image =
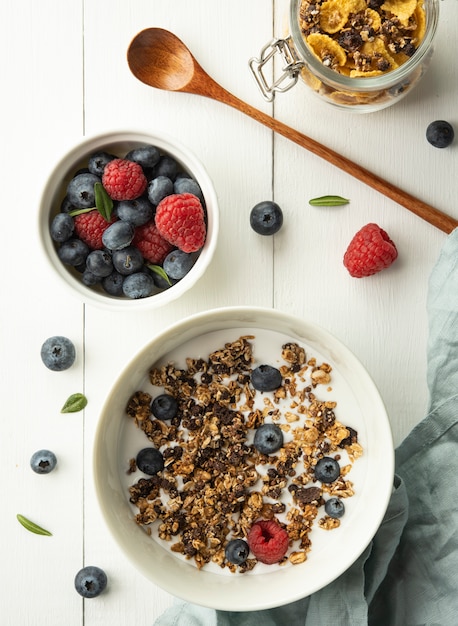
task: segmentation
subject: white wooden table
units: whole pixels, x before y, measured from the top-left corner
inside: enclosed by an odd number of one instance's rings
[[[269,105],[262,100],[248,69],[248,62],[273,35],[284,35],[288,0],[131,0],[41,0],[24,0],[0,5],[1,112],[2,288],[0,331],[2,362],[1,391],[1,527],[0,612],[2,626],[150,625],[174,599],[142,577],[119,551],[107,531],[96,502],[92,480],[92,444],[98,416],[108,391],[126,362],[162,328],[195,312],[229,304],[273,307],[318,322],[344,341],[366,366],[383,395],[390,416],[396,445],[423,416],[427,406],[426,367],[427,321],[425,307],[428,279],[446,235],[381,195],[235,111],[200,97],[154,91],[137,81],[128,70],[125,51],[136,32],[153,25],[170,29],[185,41],[206,70],[233,93],[457,218],[458,144],[441,151],[426,143],[425,126],[434,119],[448,119],[457,128],[458,76],[456,26],[458,22],[458,1],[443,0],[436,51],[430,70],[419,87],[395,107],[362,117],[323,106],[301,84]],[[198,286],[182,299],[159,310],[134,315],[106,312],[78,302],[55,280],[40,252],[37,234],[37,205],[47,174],[67,148],[87,134],[130,127],[165,131],[190,147],[203,162],[215,184],[221,209],[221,236],[214,263]],[[342,265],[342,256],[353,234],[369,221],[379,223],[397,244],[400,259],[389,270],[367,279],[351,279]],[[49,335],[66,334],[77,345],[77,363],[59,375],[46,369],[40,361],[40,345]],[[253,204],[272,197],[284,208],[284,228],[273,238],[258,236],[250,229],[248,215]],[[75,574],[85,563],[101,566],[109,576],[109,590],[97,599],[85,601],[72,588]],[[29,467],[30,455],[39,448],[50,448],[58,457],[58,469],[46,476],[35,475]],[[75,391],[83,391],[90,400],[84,413],[60,415],[62,402]],[[313,209],[307,200],[328,193],[351,198],[350,206]],[[17,524],[19,512],[52,531],[53,537],[34,536]]]

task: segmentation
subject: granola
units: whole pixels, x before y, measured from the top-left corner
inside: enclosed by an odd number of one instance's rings
[[[302,34],[309,47],[324,65],[342,74],[352,77],[366,77],[382,75],[402,65],[414,54],[425,34],[426,22],[423,0],[302,0],[299,11],[299,22]]]
[[[140,389],[127,401],[126,414],[164,456],[164,469],[155,475],[139,478],[129,489],[130,501],[137,511],[135,518],[137,523],[169,544],[171,551],[193,561],[199,569],[211,562],[234,573],[251,571],[257,564],[256,558],[248,558],[245,563],[236,566],[227,560],[224,549],[230,539],[245,538],[255,521],[275,518],[289,535],[289,550],[280,564],[303,564],[311,548],[310,533],[316,521],[316,527],[331,530],[343,523],[324,514],[324,503],[328,497],[349,498],[354,494],[354,486],[348,477],[353,464],[363,452],[356,430],[336,420],[336,401],[319,399],[319,394],[332,392],[331,364],[318,362],[296,343],[284,343],[280,352],[282,384],[275,392],[262,393],[252,388],[250,377],[254,364],[254,335],[244,335],[210,354],[207,359],[186,358],[186,367],[181,369],[172,363],[152,368],[149,374],[151,385],[177,398],[179,412],[168,422],[156,419],[151,412],[152,395]],[[276,453],[268,455],[260,453],[253,445],[254,430],[266,421],[278,424],[284,433],[284,444]],[[323,456],[331,456],[342,464],[340,475],[333,483],[325,484],[315,479],[314,466]],[[137,472],[135,459],[129,459],[127,472]]]

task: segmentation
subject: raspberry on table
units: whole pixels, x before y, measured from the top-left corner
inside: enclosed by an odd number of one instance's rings
[[[397,249],[394,243],[389,237],[387,233],[376,224],[371,223],[366,225],[356,233],[349,245],[344,255],[343,263],[349,272],[351,276],[358,278],[370,276],[390,266],[396,259],[398,255]]]
[[[77,236],[93,250],[99,249],[103,249],[104,245],[102,241],[102,236],[104,232],[110,225],[113,221],[109,222],[100,214],[98,210],[95,209],[89,212],[81,214],[74,217],[74,231]]]
[[[141,253],[144,259],[154,264],[161,264],[169,252],[173,249],[173,245],[166,240],[160,233],[153,220],[151,220],[144,225],[136,228],[132,243]]]
[[[187,253],[198,251],[204,244],[206,236],[206,230],[204,210],[200,201],[197,197],[189,193],[184,193],[180,194],[172,194],[164,198],[158,205],[156,209],[155,222],[158,230],[161,235],[174,246]]]
[[[147,179],[140,164],[126,159],[114,159],[108,163],[105,167],[102,179],[102,183],[109,196],[114,200],[122,201],[125,200],[133,200],[142,195],[147,186]]]
[[[285,555],[287,551],[289,543],[289,537],[287,531],[274,519],[269,520],[261,520],[253,524],[248,534],[247,541],[250,548],[258,561],[267,564],[279,563]]]

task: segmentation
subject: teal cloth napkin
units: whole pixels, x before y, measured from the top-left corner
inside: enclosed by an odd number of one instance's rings
[[[269,610],[250,612],[222,612],[178,601],[155,621],[155,626],[448,626],[458,624],[458,333],[458,228],[447,237],[429,280],[427,307],[429,324],[427,380],[430,400],[427,416],[412,431],[396,450],[396,472],[392,496],[384,519],[373,540],[356,562],[334,582],[311,596],[297,602]]]

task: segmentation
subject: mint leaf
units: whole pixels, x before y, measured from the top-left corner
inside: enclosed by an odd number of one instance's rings
[[[108,194],[102,184],[97,182],[94,186],[95,199],[96,207],[99,212],[106,221],[110,221],[112,213],[113,207],[113,201]]]
[[[328,196],[323,196],[312,199],[309,202],[310,205],[315,206],[338,206],[347,204],[351,201],[340,196],[330,195],[326,195]]]
[[[88,402],[86,397],[81,393],[76,393],[69,396],[69,397],[61,409],[61,413],[69,413],[78,412],[84,409]]]
[[[161,266],[152,264],[147,264],[147,267],[154,272],[163,278],[170,285],[172,285],[170,279],[167,274]]]
[[[41,535],[52,536],[52,533],[36,524],[20,514],[17,514],[17,519],[21,524],[25,528],[29,531]]]

